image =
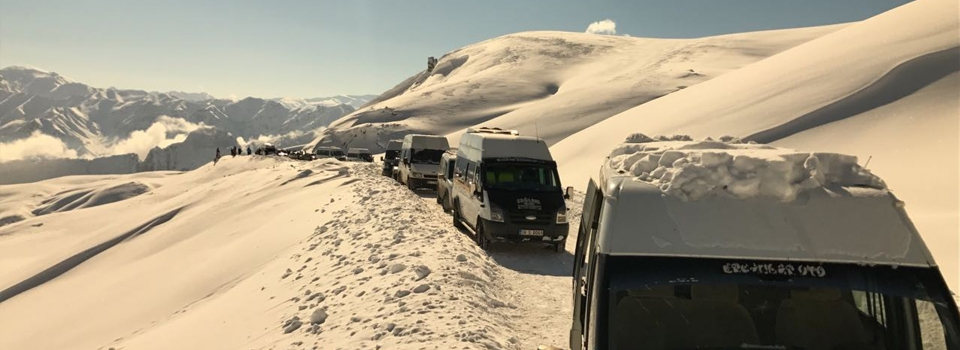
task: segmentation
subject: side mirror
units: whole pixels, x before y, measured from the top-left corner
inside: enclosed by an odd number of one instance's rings
[[[564,198],[566,199],[570,199],[574,191],[574,187],[570,186],[567,186],[564,193]]]

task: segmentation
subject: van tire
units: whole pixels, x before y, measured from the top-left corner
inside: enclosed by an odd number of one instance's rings
[[[478,218],[477,222],[478,222],[476,231],[476,241],[478,245],[481,249],[485,251],[489,250],[490,246],[490,242],[487,238],[485,233],[484,226],[483,222]]]
[[[406,183],[408,189],[412,191],[416,190],[415,189],[415,186],[413,185],[412,181],[409,180],[409,177]]]
[[[554,251],[558,253],[561,253],[565,251],[565,248],[566,240],[565,240],[558,243],[554,243],[553,246]]]
[[[464,227],[463,223],[461,221],[459,207],[459,202],[454,203],[452,218],[453,216],[453,226],[458,229],[463,229]]]

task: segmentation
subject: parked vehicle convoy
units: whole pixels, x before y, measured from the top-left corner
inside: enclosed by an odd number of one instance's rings
[[[516,132],[490,128],[471,129],[461,137],[456,156],[452,195],[453,222],[456,227],[467,227],[473,231],[478,243],[482,248],[487,249],[491,242],[507,241],[514,242],[541,242],[550,244],[558,252],[564,251],[568,230],[565,199],[556,165],[545,142],[538,138],[521,136]]]
[[[587,187],[574,260],[572,321],[570,349],[796,349],[819,350],[868,349],[960,349],[960,331],[957,307],[930,252],[897,198],[878,181],[868,179],[854,157],[813,153],[779,153],[762,145],[670,141],[634,143],[618,147]],[[770,176],[776,168],[798,177]],[[782,183],[784,179],[798,178],[797,183]],[[726,185],[713,187],[712,180]]]
[[[397,176],[399,181],[411,189],[423,188],[436,189],[439,167],[442,154],[450,148],[448,140],[444,136],[413,134],[409,134],[404,137],[401,149]]]
[[[399,163],[399,157],[402,146],[402,140],[389,140],[384,156],[380,158],[383,162],[382,175],[392,177],[396,168],[398,167]]]
[[[441,157],[437,187],[437,201],[446,213],[452,209],[452,192],[457,150],[456,148],[446,151]]]
[[[278,154],[276,146],[270,144],[265,144],[263,148],[263,154],[265,155]]]
[[[319,146],[315,148],[314,152],[318,158],[334,158],[338,160],[346,160],[346,155],[343,150],[337,147],[327,146]]]
[[[363,148],[350,148],[347,153],[346,157],[346,161],[359,162],[373,162],[373,157],[369,149]]]

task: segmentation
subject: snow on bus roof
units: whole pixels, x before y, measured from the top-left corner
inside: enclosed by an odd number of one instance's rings
[[[467,157],[472,159],[487,158],[525,158],[543,160],[553,160],[548,147],[544,141],[535,137],[498,133],[466,133],[461,137],[459,147],[461,152]]]
[[[694,142],[689,136],[677,136],[652,138],[642,134],[633,134],[622,144],[613,149],[605,164],[613,176],[631,176],[637,181],[645,182],[659,187],[664,194],[678,197],[683,200],[696,200],[713,195],[730,196],[737,198],[771,197],[786,201],[792,200],[803,190],[818,188],[831,184],[886,189],[884,182],[857,163],[857,157],[834,153],[804,152],[752,143],[744,143],[734,137],[723,137],[720,141],[709,139]]]
[[[612,255],[646,255],[845,262],[894,265],[935,266],[932,256],[903,209],[903,203],[887,190],[883,181],[858,165],[856,157],[832,153],[808,153],[751,143],[743,143],[734,138],[696,141],[684,136],[652,138],[636,133],[612,151],[601,171],[601,184],[605,196],[616,198],[617,205],[604,213],[606,222],[598,239],[599,250]]]

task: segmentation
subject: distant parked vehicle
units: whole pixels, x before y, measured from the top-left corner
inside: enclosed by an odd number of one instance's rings
[[[263,154],[266,155],[276,154],[278,153],[277,149],[274,145],[270,144],[265,144],[263,148]]]
[[[558,252],[564,252],[568,231],[567,210],[565,204],[566,195],[562,189],[556,163],[553,159],[545,142],[538,138],[521,136],[515,131],[509,131],[492,128],[470,129],[461,137],[455,165],[453,187],[453,221],[455,226],[469,228],[474,232],[478,245],[486,250],[493,241],[526,242],[538,242],[550,244]]]
[[[456,149],[450,149],[441,156],[437,186],[437,201],[443,209],[446,212],[452,209],[452,191],[456,158]]]
[[[314,152],[318,159],[327,158],[334,158],[338,160],[346,160],[346,155],[343,150],[337,147],[327,146],[321,146],[316,148]]]
[[[346,157],[346,161],[359,162],[373,162],[373,157],[369,150],[365,148],[350,148],[347,153]]]
[[[448,140],[444,136],[411,134],[405,136],[403,140],[397,174],[399,181],[410,189],[423,188],[435,189],[437,185],[438,173],[441,156],[450,148]]]
[[[293,158],[299,160],[307,161],[311,161],[316,159],[316,155],[313,153],[300,150],[301,151],[296,151],[293,153],[291,153],[291,158]]]
[[[395,168],[399,165],[399,156],[402,146],[402,140],[389,140],[387,148],[385,154],[381,159],[383,162],[382,175],[387,176],[392,176]]]

